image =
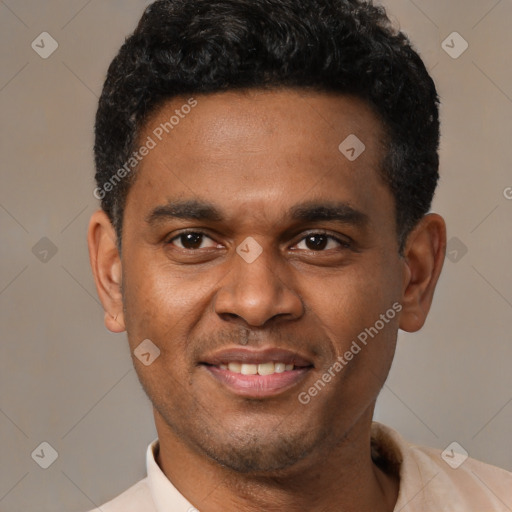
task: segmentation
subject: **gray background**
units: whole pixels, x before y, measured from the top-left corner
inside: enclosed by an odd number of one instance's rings
[[[143,476],[146,445],[156,437],[150,408],[132,368],[125,336],[107,333],[90,271],[85,238],[88,219],[95,209],[92,150],[94,113],[107,66],[149,2],[140,0],[8,0],[0,1],[0,45],[1,167],[0,224],[2,228],[0,290],[2,341],[0,348],[0,511],[84,511],[113,497]],[[412,38],[435,78],[442,100],[441,184],[433,208],[448,220],[450,251],[427,325],[417,335],[400,334],[396,361],[378,403],[377,419],[398,429],[407,439],[443,449],[456,439],[473,457],[511,470],[512,381],[511,364],[512,273],[510,268],[512,245],[512,188],[512,69],[510,64],[512,0],[391,0],[384,2],[395,20]],[[455,60],[442,49],[442,42],[455,30],[470,44],[467,50]],[[42,59],[30,45],[45,30],[60,44],[50,58]],[[45,471],[30,454],[45,440],[58,452],[58,459]],[[449,38],[447,43],[459,51],[460,43]]]

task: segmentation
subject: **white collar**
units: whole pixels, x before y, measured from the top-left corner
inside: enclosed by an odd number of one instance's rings
[[[150,492],[156,508],[156,512],[198,512],[174,486],[165,475],[156,462],[156,452],[159,447],[157,438],[148,447],[146,455],[147,479]]]

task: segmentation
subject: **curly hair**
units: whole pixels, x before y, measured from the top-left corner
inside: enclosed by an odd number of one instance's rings
[[[136,171],[113,186],[104,187],[131,156],[145,121],[161,104],[176,96],[256,88],[300,88],[354,95],[366,101],[378,116],[387,134],[386,154],[378,171],[394,195],[397,233],[401,251],[408,233],[429,210],[438,181],[439,101],[434,82],[405,34],[393,28],[384,8],[362,0],[158,0],[147,7],[134,33],[128,37],[109,67],[96,115],[94,148],[97,187],[102,190],[101,205],[115,228],[120,247],[123,214],[127,193],[136,176]]]

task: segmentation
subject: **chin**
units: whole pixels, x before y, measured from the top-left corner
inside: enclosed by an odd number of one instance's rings
[[[214,447],[210,446],[206,447],[205,451],[209,458],[222,465],[238,473],[253,474],[266,474],[284,470],[295,465],[310,452],[296,443],[292,450],[288,443],[283,442],[281,446],[271,446],[259,444],[253,444],[240,447],[230,445]],[[287,448],[283,448],[286,444]]]
[[[244,429],[218,432],[209,431],[206,437],[196,440],[195,445],[212,460],[238,473],[264,474],[284,470],[293,466],[307,456],[321,441],[322,437],[312,438],[308,437],[306,430],[298,432],[278,432],[276,428],[262,429],[244,427]]]

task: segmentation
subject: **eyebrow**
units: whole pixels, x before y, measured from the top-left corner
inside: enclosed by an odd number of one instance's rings
[[[311,201],[298,204],[289,209],[284,217],[296,221],[308,222],[329,221],[336,221],[357,226],[363,226],[369,223],[368,215],[343,202],[326,202]],[[183,201],[171,201],[152,210],[146,218],[146,222],[151,225],[155,225],[170,219],[179,219],[218,222],[225,222],[225,217],[219,209],[209,202],[194,200],[185,200]]]

